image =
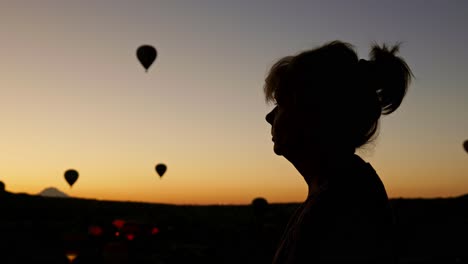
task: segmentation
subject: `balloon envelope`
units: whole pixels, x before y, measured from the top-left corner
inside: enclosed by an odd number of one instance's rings
[[[156,171],[161,178],[163,176],[167,169],[166,165],[162,164],[157,164],[155,168]]]
[[[266,199],[262,197],[257,197],[259,198],[255,198],[252,202],[252,206],[254,210],[254,215],[255,213],[256,218],[263,218],[268,210],[269,205],[267,200]]]
[[[155,60],[157,56],[157,51],[153,46],[147,45],[142,45],[137,49],[137,53],[136,54],[138,59],[143,66],[146,70],[147,71],[148,69],[152,64]]]
[[[468,140],[465,140],[463,144],[463,146],[466,152],[468,152]]]
[[[76,181],[77,180],[79,175],[77,171],[72,169],[68,170],[64,173],[64,175],[65,179],[70,186],[71,188],[73,185]]]
[[[257,197],[259,198],[255,198],[252,202],[252,206],[254,207],[254,211],[255,210],[265,211],[268,206],[268,202],[265,198],[261,197]]]

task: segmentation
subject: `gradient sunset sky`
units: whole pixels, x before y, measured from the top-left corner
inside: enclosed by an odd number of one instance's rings
[[[216,0],[120,1],[116,0],[42,1],[1,0],[0,7],[0,179],[8,191],[35,194],[51,185],[75,197],[184,204],[246,204],[259,195],[271,202],[301,202],[307,197],[307,187],[302,178],[289,162],[273,153],[269,124],[264,119],[273,106],[265,104],[262,88],[268,68],[279,58],[338,39],[353,44],[361,57],[366,59],[372,42],[392,44],[403,41],[400,54],[411,67],[416,77],[401,107],[393,114],[382,118],[380,135],[376,143],[357,153],[376,168],[390,197],[448,197],[468,193],[468,155],[461,147],[468,137],[468,1],[228,1]],[[158,49],[158,58],[147,74],[136,59],[135,49],[142,44],[152,44]],[[71,189],[62,174],[70,168],[78,170],[81,176]],[[160,162],[166,163],[169,169],[161,180],[153,167]]]

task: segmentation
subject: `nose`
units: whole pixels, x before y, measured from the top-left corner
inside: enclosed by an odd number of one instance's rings
[[[277,108],[276,106],[274,109],[267,114],[265,118],[268,123],[272,125],[273,123],[275,112]]]

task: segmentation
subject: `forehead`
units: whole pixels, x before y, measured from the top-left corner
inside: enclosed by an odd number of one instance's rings
[[[275,88],[274,93],[274,97],[277,103],[300,104],[301,102],[312,101],[314,96],[313,93],[313,87],[311,87],[310,82],[306,82],[297,75],[284,75],[278,83],[278,84]]]
[[[295,98],[293,89],[290,88],[292,87],[282,86],[278,86],[275,91],[274,94],[274,98],[277,104],[291,104],[295,103],[294,96]]]

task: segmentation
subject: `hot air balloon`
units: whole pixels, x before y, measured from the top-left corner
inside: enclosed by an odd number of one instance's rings
[[[468,152],[468,140],[465,140],[463,144],[463,146],[466,152]]]
[[[147,72],[149,68],[155,60],[157,56],[157,51],[153,46],[147,45],[141,45],[137,50],[136,54],[138,59],[143,66]]]
[[[166,171],[167,169],[166,165],[161,163],[159,164],[157,164],[155,168],[156,171],[160,177],[162,177]]]
[[[268,202],[265,198],[261,197],[256,197],[252,202],[252,206],[254,210],[254,212],[257,217],[262,216],[265,214],[269,206]]]
[[[73,169],[68,169],[64,174],[65,179],[70,186],[70,188],[71,188],[78,178],[79,175],[77,171]]]

